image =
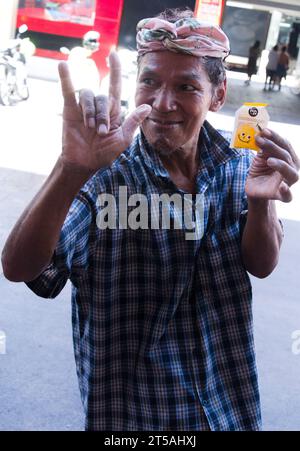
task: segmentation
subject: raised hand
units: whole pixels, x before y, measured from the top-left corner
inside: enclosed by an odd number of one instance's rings
[[[246,181],[245,190],[248,197],[253,199],[278,200],[285,202],[290,202],[292,198],[290,187],[299,180],[298,172],[300,168],[300,161],[290,143],[273,131],[265,129],[256,137],[256,141],[261,150],[253,161]]]
[[[79,171],[86,173],[90,176],[99,169],[110,165],[128,146],[132,140],[135,130],[151,112],[151,107],[147,105],[141,105],[121,124],[120,114],[121,80],[121,66],[117,53],[113,52],[109,56],[110,70],[109,96],[95,96],[92,91],[86,90],[81,91],[77,102],[74,88],[71,80],[68,65],[64,62],[59,63],[59,73],[64,100],[63,119],[62,158],[64,163]]]

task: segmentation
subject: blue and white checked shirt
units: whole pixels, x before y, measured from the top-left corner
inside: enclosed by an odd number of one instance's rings
[[[185,194],[171,180],[158,155],[146,142],[142,135],[137,136],[131,145],[111,166],[96,173],[78,193],[66,218],[52,262],[39,277],[27,285],[39,296],[53,298],[59,294],[68,279],[72,281],[72,315],[75,356],[80,389],[86,417],[86,430],[124,431],[257,430],[261,429],[261,419],[253,336],[251,284],[241,259],[240,243],[247,205],[244,189],[245,180],[251,161],[250,152],[230,149],[228,142],[205,121],[199,140],[200,167],[197,177],[197,193],[204,193],[203,238],[195,240],[185,240],[185,229],[99,229],[95,222],[100,208],[97,204],[98,194],[111,193],[117,200],[120,186],[127,186],[128,194],[143,193],[149,200],[152,193]]]

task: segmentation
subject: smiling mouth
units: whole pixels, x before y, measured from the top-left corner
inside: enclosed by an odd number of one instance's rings
[[[161,127],[172,127],[178,125],[182,123],[182,121],[163,121],[151,118],[148,118],[150,121],[160,126]]]

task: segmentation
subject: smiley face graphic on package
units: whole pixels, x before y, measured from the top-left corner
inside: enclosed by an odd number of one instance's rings
[[[255,137],[256,132],[254,128],[247,124],[241,124],[238,128],[236,135],[235,143],[234,145],[238,147],[243,147],[241,146],[246,145],[248,147],[256,147],[255,141],[254,137]]]
[[[250,149],[255,151],[259,151],[259,148],[256,143],[255,140],[256,135],[268,126],[269,115],[266,109],[267,104],[257,103],[244,103],[237,111],[235,116],[234,129],[231,139],[230,145],[234,148]]]

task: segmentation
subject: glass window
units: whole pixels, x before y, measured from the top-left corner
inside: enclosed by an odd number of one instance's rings
[[[55,0],[51,1],[43,0],[19,0],[19,13],[25,14],[31,17],[37,17],[49,20],[58,21],[66,21],[89,25],[93,25],[95,17],[95,0]]]

